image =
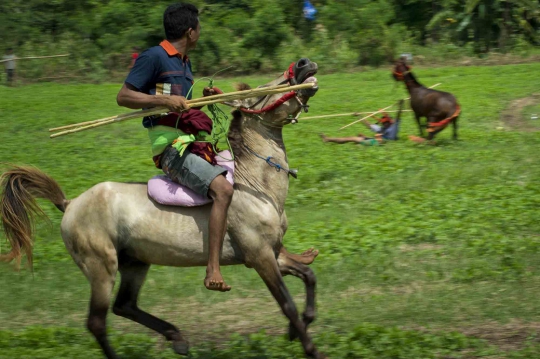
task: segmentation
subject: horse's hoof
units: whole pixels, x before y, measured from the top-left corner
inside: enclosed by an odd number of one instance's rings
[[[189,351],[189,344],[187,341],[181,340],[177,340],[172,342],[172,347],[175,353],[180,355],[184,355],[184,356],[188,355]]]

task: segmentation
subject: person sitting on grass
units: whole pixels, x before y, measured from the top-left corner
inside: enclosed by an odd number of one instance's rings
[[[388,114],[384,113],[382,118],[378,120],[378,124],[372,124],[367,121],[362,121],[366,126],[375,133],[375,137],[368,137],[361,133],[357,136],[347,137],[336,137],[334,138],[325,136],[324,134],[319,134],[324,142],[329,142],[342,144],[351,142],[366,145],[378,145],[387,140],[397,140],[399,131],[401,107],[400,108],[397,119],[393,120]]]

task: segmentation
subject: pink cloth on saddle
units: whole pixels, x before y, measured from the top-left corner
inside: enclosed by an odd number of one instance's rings
[[[149,196],[162,205],[182,206],[188,207],[204,205],[212,202],[212,199],[199,194],[186,187],[174,182],[165,175],[156,175],[148,181],[148,192]],[[231,154],[228,150],[220,152],[216,157],[217,164],[227,170],[226,179],[232,184],[234,184],[233,173],[234,175],[234,161],[230,160]]]

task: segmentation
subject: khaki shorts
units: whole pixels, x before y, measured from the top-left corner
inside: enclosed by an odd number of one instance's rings
[[[215,166],[198,156],[193,154],[187,149],[186,149],[181,157],[178,152],[173,146],[168,146],[163,153],[161,157],[161,163],[164,173],[172,180],[189,188],[197,193],[208,197],[209,187],[211,183],[217,176],[221,175],[225,176],[227,172],[222,166]]]

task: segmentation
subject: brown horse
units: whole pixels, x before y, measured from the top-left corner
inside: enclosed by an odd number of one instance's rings
[[[432,140],[436,134],[443,130],[448,124],[452,123],[453,127],[453,139],[457,140],[457,123],[461,110],[455,97],[450,93],[427,88],[419,83],[416,78],[410,70],[404,59],[400,59],[395,64],[393,72],[393,76],[395,80],[404,82],[410,95],[410,103],[416,119],[419,128],[420,136],[424,136],[420,118],[424,116],[427,120],[427,124],[423,127],[427,127],[428,135],[428,140]]]
[[[115,314],[130,319],[158,332],[171,342],[175,353],[188,354],[188,343],[175,326],[140,309],[137,304],[139,293],[151,264],[182,267],[205,266],[208,259],[208,222],[211,205],[195,207],[174,207],[160,205],[148,197],[146,184],[105,182],[96,185],[73,200],[67,200],[56,182],[40,170],[29,167],[12,167],[0,177],[4,192],[0,198],[0,213],[5,233],[13,250],[3,258],[19,260],[23,253],[32,261],[32,214],[40,211],[34,197],[49,199],[62,212],[61,234],[67,249],[90,283],[91,295],[87,327],[94,336],[108,359],[118,359],[107,338],[106,319],[117,271],[121,272],[121,284],[112,309]],[[306,328],[315,319],[315,275],[308,266],[315,258],[317,251],[310,250],[301,255],[289,254],[281,242],[287,229],[287,220],[284,207],[289,183],[287,160],[282,134],[283,126],[292,122],[316,91],[302,91],[294,93],[266,96],[262,98],[237,102],[229,135],[235,154],[234,193],[228,214],[228,225],[220,260],[222,265],[244,265],[257,271],[289,320],[289,335],[291,339],[299,338],[308,357],[325,358],[316,349]],[[316,81],[317,64],[302,58],[271,85]],[[282,277],[290,274],[303,279],[306,287],[306,307],[301,320]],[[271,157],[271,161],[261,159]]]

